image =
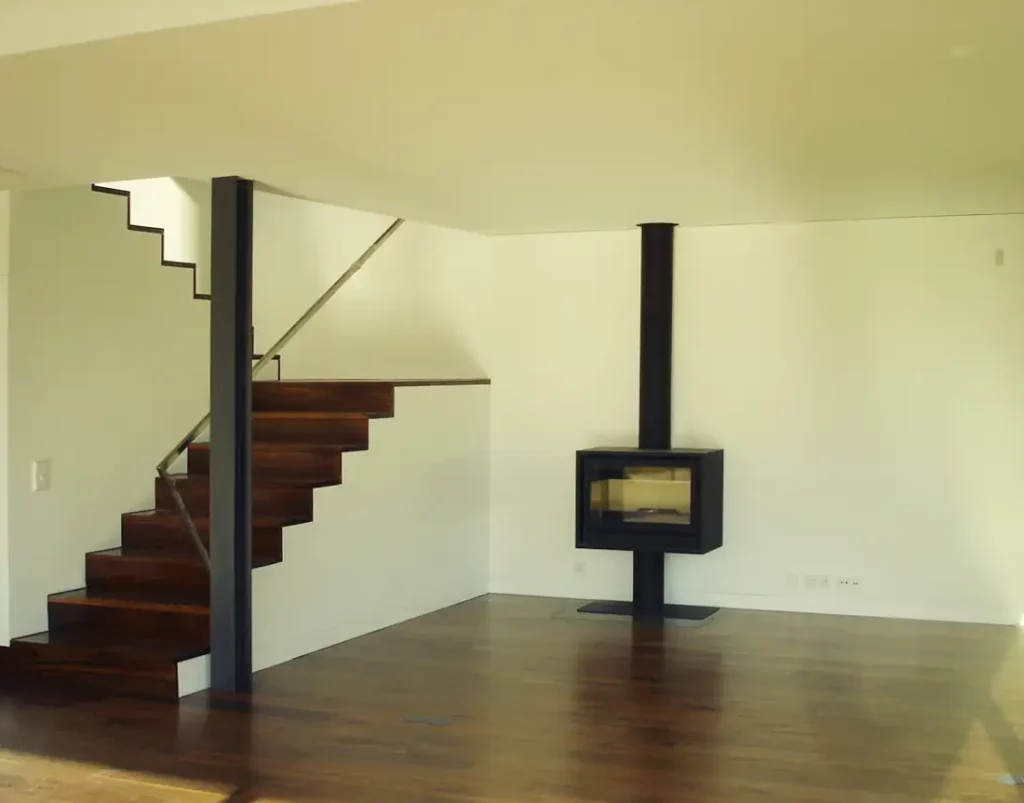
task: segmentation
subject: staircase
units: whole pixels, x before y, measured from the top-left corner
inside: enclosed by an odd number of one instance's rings
[[[7,676],[14,681],[82,687],[98,691],[170,699],[178,699],[177,662],[209,653],[209,577],[165,483],[156,480],[154,509],[122,514],[121,546],[85,555],[86,587],[48,597],[48,631],[12,640],[2,662]],[[369,419],[393,416],[395,387],[389,383],[325,381],[253,383],[253,569],[283,561],[283,528],[312,520],[314,489],[341,484],[343,453],[368,449]],[[187,452],[187,474],[175,477],[176,484],[195,520],[203,541],[209,545],[209,445],[195,442]]]
[[[85,587],[51,595],[48,599],[48,631],[13,639],[7,649],[0,648],[0,674],[5,684],[68,688],[167,699],[178,699],[178,663],[209,653],[209,574],[166,482],[159,477],[155,478],[155,508],[122,514],[120,547],[85,554]],[[394,384],[378,382],[313,381],[280,381],[280,356],[275,353],[278,381],[253,382],[252,461],[253,494],[252,561],[254,570],[283,561],[283,528],[312,521],[314,488],[341,485],[343,453],[368,449],[369,420],[394,415]],[[169,476],[185,503],[207,551],[210,537],[210,445],[195,441],[187,449],[187,474]],[[161,265],[193,270],[193,298],[207,302],[210,296],[196,291],[195,264],[166,259],[163,229],[131,223],[131,192],[94,184],[95,191],[127,198],[127,229],[161,236]],[[307,316],[318,310],[400,224],[399,220],[324,294]],[[298,329],[294,326],[273,351]]]

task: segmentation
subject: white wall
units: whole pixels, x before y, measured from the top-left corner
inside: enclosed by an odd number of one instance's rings
[[[677,233],[674,430],[676,445],[714,445],[726,448],[726,547],[705,557],[670,557],[668,575],[669,601],[760,608],[1015,623],[1024,609],[1024,588],[1019,579],[1024,508],[1018,501],[1024,467],[1024,216],[683,229]],[[629,598],[629,555],[573,549],[573,451],[588,446],[636,443],[639,234],[625,233],[530,236],[495,239],[494,287],[483,363],[493,380],[492,443],[491,591],[593,598]],[[798,577],[807,573],[861,578],[858,592],[803,591]],[[1006,265],[994,265],[997,248],[1006,248]]]
[[[8,526],[8,418],[8,301],[10,262],[10,193],[0,191],[0,644],[7,645],[10,639],[10,594]]]
[[[459,378],[483,376],[476,341],[469,330],[478,322],[474,308],[478,287],[490,277],[486,269],[490,253],[487,237],[409,221],[288,347],[282,363],[285,378]],[[254,321],[257,353],[265,351],[333,282],[391,222],[391,218],[259,191],[255,192],[254,273]],[[209,293],[210,180],[165,177],[101,183],[132,192],[132,224],[163,228],[166,259],[195,263],[197,292]]]
[[[284,562],[255,570],[253,578],[253,663],[258,670],[486,593],[488,579],[489,453],[490,388],[485,385],[397,388],[395,418],[371,421],[369,451],[343,455],[343,485],[315,490],[313,522],[285,529]],[[183,696],[209,687],[209,658],[203,658],[179,664],[179,692]]]
[[[210,214],[210,181],[178,177],[162,177],[146,179],[99,182],[102,186],[131,192],[131,223],[137,225],[164,228],[163,257],[171,261],[195,263],[196,267],[196,292],[209,294]]]
[[[408,221],[290,344],[283,356],[283,378],[477,378],[484,376],[474,330],[488,313],[480,303],[489,285],[491,248],[487,237]],[[257,353],[268,349],[392,222],[393,218],[257,191],[255,195],[254,268],[254,320]],[[197,263],[197,291],[209,293],[210,180],[165,177],[125,181],[103,181],[102,186],[131,191],[131,223],[164,229],[164,256],[171,260]]]
[[[371,421],[369,451],[344,455],[344,485],[316,490],[313,523],[286,529],[284,562],[254,573],[254,667],[263,668],[487,592],[488,570],[490,388],[486,386],[398,387],[395,418]],[[473,307],[489,277],[485,237],[408,222],[283,352],[283,378],[483,378],[473,333],[487,307]],[[388,218],[257,191],[255,198],[254,277],[254,320],[257,352],[266,350],[391,222]],[[180,675],[182,694],[208,685],[206,670],[185,672]]]
[[[478,354],[479,342],[473,331],[486,311],[478,291],[490,278],[487,266],[489,247],[486,237],[438,227],[407,222],[286,348],[281,366],[285,378],[475,378],[485,376]],[[257,191],[255,196],[254,273],[254,319],[257,352],[265,351],[327,289],[393,220],[389,218]]]
[[[477,378],[483,376],[473,329],[487,310],[478,308],[481,290],[489,280],[490,248],[487,237],[408,221],[366,266],[288,346],[283,359],[284,378]],[[257,353],[266,350],[394,220],[389,217],[257,191],[255,195],[254,270],[254,321]],[[131,191],[131,223],[164,229],[164,255],[167,259],[195,263],[197,292],[209,293],[210,180],[176,177],[101,182],[103,186]]]
[[[315,491],[313,522],[286,529],[284,561],[254,573],[254,665],[260,669],[487,592],[489,467],[488,463],[490,387],[468,386],[397,388],[395,418],[372,421],[369,451],[344,455],[342,485]]]
[[[11,212],[10,347],[10,509],[11,636],[46,630],[46,594],[84,585],[84,553],[120,544],[120,513],[152,506],[154,465],[207,409],[209,303],[193,300],[191,271],[159,266],[159,236],[126,230],[124,198],[77,188],[12,194]],[[30,465],[35,459],[52,460],[52,488],[46,492],[31,492]]]

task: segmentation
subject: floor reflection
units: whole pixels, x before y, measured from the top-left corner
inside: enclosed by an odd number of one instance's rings
[[[715,790],[718,775],[716,766],[723,676],[721,655],[694,648],[691,628],[596,619],[580,627],[590,635],[576,638],[575,680],[573,687],[575,706],[573,750],[575,754],[576,788],[582,799],[601,799],[601,795],[642,778],[642,792],[636,803],[657,803],[682,799],[679,795],[706,796]]]
[[[214,706],[205,694],[184,699],[180,706],[73,696],[0,694],[0,801],[219,801],[389,803],[951,803],[971,800],[1022,802],[1024,789],[997,784],[999,775],[1024,773],[1024,755],[1017,733],[1024,720],[1024,649],[1014,628],[725,610],[702,628],[636,626],[613,617],[566,617],[564,600],[492,596],[432,615],[260,672],[252,706]]]
[[[1024,788],[1001,789],[993,785],[1001,774],[1024,774],[1024,750],[1009,717],[1022,721],[1021,679],[1023,670],[1017,633],[1011,628],[919,622],[864,620],[834,616],[831,634],[819,631],[820,621],[809,621],[808,657],[794,673],[821,766],[830,774],[831,782],[848,790],[851,801],[872,800],[876,794],[901,794],[920,801],[951,800],[984,782],[993,786],[994,799],[1024,799]],[[969,768],[982,755],[989,769],[983,775]]]
[[[4,750],[0,752],[0,801],[24,801],[28,803],[132,803],[161,803],[172,801],[186,803],[219,803],[232,799],[235,789],[227,785],[184,780],[176,777],[112,769],[108,767]]]

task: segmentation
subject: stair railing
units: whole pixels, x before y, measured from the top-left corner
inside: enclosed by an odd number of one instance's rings
[[[262,356],[251,369],[254,376],[281,352],[284,347],[328,302],[363,266],[405,221],[399,218],[390,224],[384,231],[350,266]],[[210,423],[211,413],[207,412],[157,465],[156,470],[161,479],[166,483],[187,530],[208,571],[212,568],[209,552],[203,543],[195,523],[183,499],[169,470],[171,465],[189,448]]]

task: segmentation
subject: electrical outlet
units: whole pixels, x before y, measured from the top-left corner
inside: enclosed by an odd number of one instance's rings
[[[836,581],[836,586],[838,590],[854,591],[860,589],[862,583],[860,578],[846,576],[844,577],[838,577]]]
[[[804,575],[803,580],[803,588],[810,590],[824,590],[831,588],[831,578],[827,575]]]
[[[32,491],[44,491],[49,489],[51,482],[51,466],[49,460],[37,460],[32,462]]]

